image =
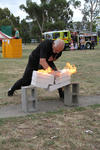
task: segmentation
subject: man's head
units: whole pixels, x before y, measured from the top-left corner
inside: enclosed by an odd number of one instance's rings
[[[15,26],[14,30],[17,31],[17,28]]]
[[[63,40],[59,39],[55,40],[53,43],[53,47],[52,45],[53,51],[54,53],[58,53],[62,51],[64,48],[65,44]]]

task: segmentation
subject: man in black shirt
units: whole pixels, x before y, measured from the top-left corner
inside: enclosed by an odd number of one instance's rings
[[[50,73],[53,74],[56,76],[57,76],[57,69],[54,63],[52,62],[54,61],[60,57],[64,48],[64,44],[65,45],[63,40],[59,39],[58,39],[54,41],[50,40],[46,40],[40,43],[36,49],[32,51],[32,52],[29,56],[28,64],[27,65],[24,73],[22,78],[17,81],[11,88],[8,92],[8,96],[13,96],[15,90],[21,89],[22,86],[26,86],[30,85],[31,81],[32,75],[33,70],[43,69],[48,69],[46,68],[50,67],[54,70]],[[60,97],[61,98],[65,97],[64,96],[64,94],[61,88],[59,89],[58,89]]]

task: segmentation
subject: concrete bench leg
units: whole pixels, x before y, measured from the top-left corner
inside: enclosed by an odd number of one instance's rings
[[[79,104],[79,84],[77,83],[72,83],[72,103],[74,106],[78,106]]]
[[[79,84],[77,83],[74,83],[70,84],[64,87],[64,104],[68,106],[78,106],[79,104],[79,98],[78,100],[79,96]]]
[[[27,112],[31,112],[36,111],[37,107],[37,95],[36,88],[30,88],[22,87],[22,99],[21,97],[22,105],[22,111]],[[32,90],[31,91],[30,95],[28,94],[28,90]]]
[[[72,104],[72,98],[71,89],[71,85],[70,84],[64,87],[64,104],[68,106],[71,106]]]

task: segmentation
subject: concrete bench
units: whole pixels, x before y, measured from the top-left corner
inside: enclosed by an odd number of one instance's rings
[[[27,112],[32,112],[37,110],[38,105],[37,94],[38,96],[37,91],[37,87],[35,87],[31,85],[29,86],[22,87],[22,95],[21,99],[22,103],[22,111]],[[79,84],[77,83],[71,83],[63,86],[64,90],[64,105],[69,106],[78,106],[79,100],[78,102],[79,88]],[[50,91],[52,91],[57,89],[57,87],[51,87],[47,90]]]

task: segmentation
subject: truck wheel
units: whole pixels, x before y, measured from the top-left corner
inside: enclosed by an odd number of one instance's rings
[[[86,49],[91,49],[91,43],[86,43]]]

